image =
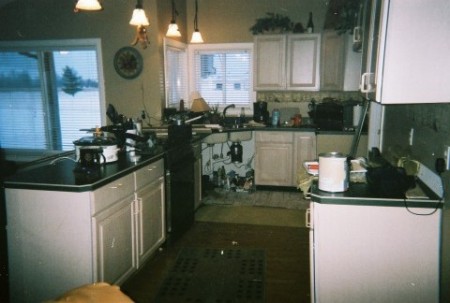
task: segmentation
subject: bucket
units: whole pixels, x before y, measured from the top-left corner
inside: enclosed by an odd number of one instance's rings
[[[337,152],[331,152],[327,153],[323,153],[319,154],[319,189],[323,191],[332,192],[343,192],[348,189],[349,181],[348,165],[347,160],[347,156],[341,153]]]

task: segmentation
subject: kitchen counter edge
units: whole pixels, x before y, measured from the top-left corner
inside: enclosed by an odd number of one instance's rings
[[[76,163],[72,161],[59,161],[52,164],[41,164],[36,167],[23,170],[4,180],[3,187],[7,189],[27,189],[55,191],[74,192],[81,192],[92,191],[133,172],[145,166],[164,158],[164,151],[150,155],[142,155],[139,161],[134,162],[129,160],[126,156],[121,156],[118,161],[106,164],[101,177],[95,180],[81,184],[77,184],[71,180],[74,178],[73,168],[75,167]],[[51,167],[53,175],[37,180],[37,176],[44,171],[43,169]]]
[[[357,183],[351,183],[347,191],[336,193],[328,192],[320,190],[317,183],[313,183],[311,190],[311,202],[323,204],[343,205],[364,206],[397,207],[416,208],[427,208],[435,210],[439,209],[443,207],[443,201],[433,197],[427,198],[392,198],[380,197],[370,191],[367,184]]]

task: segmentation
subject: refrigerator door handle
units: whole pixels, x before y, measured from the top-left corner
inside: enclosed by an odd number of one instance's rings
[[[363,73],[361,77],[360,89],[362,93],[370,93],[375,92],[376,87],[375,82],[375,77],[374,73]]]

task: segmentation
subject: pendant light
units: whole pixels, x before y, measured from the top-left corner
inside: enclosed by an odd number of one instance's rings
[[[135,8],[133,12],[132,17],[129,23],[131,25],[136,26],[136,34],[135,38],[131,44],[135,46],[138,42],[145,50],[150,43],[148,39],[147,32],[147,26],[149,26],[149,22],[142,5],[142,0],[138,0]]]
[[[141,0],[137,0],[137,4],[132,14],[132,17],[129,23],[130,25],[139,26],[149,26],[149,22],[142,5],[142,1]]]
[[[78,0],[75,7],[75,12],[82,11],[97,11],[102,10],[102,7],[98,0]]]
[[[167,37],[181,37],[181,33],[180,32],[177,24],[176,23],[176,15],[178,15],[178,12],[177,12],[175,7],[174,0],[172,0],[172,18],[168,28],[168,30],[166,34]]]
[[[194,31],[190,42],[193,43],[202,43],[204,42],[200,32],[199,33],[198,24],[198,5],[197,0],[195,0],[195,8],[194,27]]]

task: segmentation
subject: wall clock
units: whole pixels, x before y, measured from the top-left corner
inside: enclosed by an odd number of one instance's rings
[[[142,72],[143,66],[143,62],[141,54],[133,47],[123,47],[116,52],[114,59],[114,66],[117,73],[122,77],[126,79],[132,79],[137,77]]]

